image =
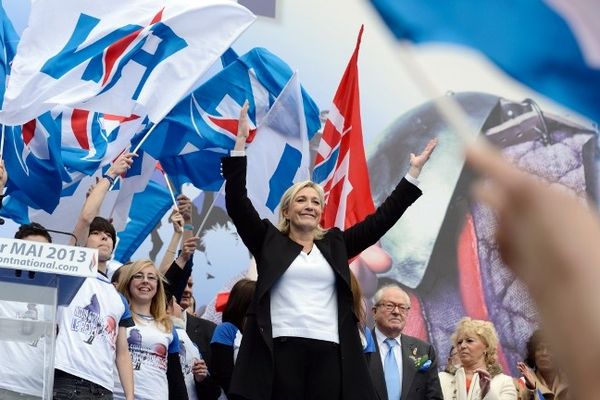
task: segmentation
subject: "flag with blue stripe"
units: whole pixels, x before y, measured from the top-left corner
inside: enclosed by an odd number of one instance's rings
[[[397,38],[416,42],[437,41],[451,42],[475,48],[483,53],[506,72],[535,90],[565,105],[596,122],[600,122],[600,68],[600,29],[597,21],[600,17],[600,9],[595,1],[575,0],[568,1],[542,0],[457,0],[453,1],[437,0],[370,0]]]
[[[124,263],[128,261],[145,239],[158,224],[161,219],[165,214],[173,205],[169,192],[165,185],[164,178],[161,172],[155,169],[144,190],[133,195],[125,228],[118,232],[119,241],[114,253],[114,258],[118,261]]]
[[[251,129],[250,144],[254,138],[256,127],[260,126],[279,95],[293,74],[291,68],[277,56],[263,48],[255,48],[229,64],[177,105],[157,126],[143,145],[143,149],[158,159],[169,176],[177,182],[190,182],[200,189],[209,190],[219,190],[223,181],[219,171],[220,165],[220,158],[233,148],[241,106],[248,98]],[[305,90],[301,88],[301,104],[304,115],[305,132],[310,139],[320,127],[319,110],[315,103]]]

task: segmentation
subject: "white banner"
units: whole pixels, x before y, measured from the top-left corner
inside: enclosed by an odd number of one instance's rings
[[[96,249],[22,240],[6,238],[0,238],[0,268],[11,269],[15,269],[63,275],[86,277],[95,277],[97,272],[98,261],[98,251]]]

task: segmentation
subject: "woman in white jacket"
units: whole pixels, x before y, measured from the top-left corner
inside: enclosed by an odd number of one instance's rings
[[[517,392],[512,378],[502,373],[502,369],[497,360],[497,353],[498,339],[496,331],[492,323],[487,321],[473,320],[467,317],[460,320],[455,332],[452,336],[452,341],[458,353],[462,365],[453,375],[447,374],[440,375],[440,382],[445,400],[517,400]]]

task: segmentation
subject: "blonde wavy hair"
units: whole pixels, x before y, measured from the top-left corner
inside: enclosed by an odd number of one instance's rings
[[[140,259],[120,268],[126,268],[122,271],[118,281],[117,290],[125,296],[130,304],[132,300],[129,288],[132,279],[134,275],[140,272],[145,268],[151,266],[158,278],[157,283],[157,289],[156,293],[152,299],[150,308],[151,314],[157,324],[163,326],[165,332],[170,333],[172,330],[173,324],[166,310],[166,296],[164,286],[164,277],[152,261],[148,259]],[[133,319],[137,322],[141,322],[135,313],[132,313]]]
[[[291,203],[302,189],[307,188],[311,188],[316,191],[321,205],[321,211],[324,207],[324,192],[322,187],[318,184],[309,180],[306,181],[298,182],[286,190],[281,199],[279,205],[279,221],[276,227],[284,234],[289,235],[290,231],[290,221],[284,216],[284,212],[288,210]],[[314,239],[318,240],[323,238],[327,230],[322,228],[320,224],[315,228],[314,235]]]
[[[455,331],[451,337],[451,341],[457,350],[458,348],[458,339],[462,337],[475,335],[483,342],[486,347],[484,354],[484,358],[487,370],[492,376],[492,377],[502,373],[503,371],[498,361],[497,354],[499,341],[497,332],[492,322],[481,320],[475,320],[468,317],[460,319]]]

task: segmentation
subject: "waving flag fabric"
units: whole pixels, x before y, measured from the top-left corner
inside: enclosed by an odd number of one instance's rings
[[[132,0],[125,3],[120,1],[64,0],[58,3],[50,0],[37,0],[32,3],[29,24],[23,34],[13,65],[12,74],[6,92],[0,122],[9,125],[22,124],[59,105],[118,115],[147,115],[152,122],[158,122],[187,93],[196,85],[202,75],[256,18],[250,11],[234,2],[226,0],[207,0],[190,2],[183,0]]]
[[[178,104],[173,110],[154,130],[142,148],[159,159],[164,169],[174,181],[176,185],[186,182],[190,182],[200,189],[214,191],[219,190],[223,182],[220,172],[220,158],[233,148],[241,106],[247,98],[250,104],[249,115],[253,131],[263,123],[269,110],[293,74],[291,68],[277,56],[262,48],[255,48],[235,61],[231,62],[221,71]],[[301,87],[301,102],[308,138],[312,137],[320,125],[318,108],[310,96]]]
[[[315,162],[315,167],[313,171],[313,180],[323,186],[326,195],[325,206],[322,217],[322,225],[327,228],[335,226],[344,229],[362,220],[374,211],[374,206],[370,190],[368,171],[364,150],[360,110],[360,101],[358,77],[358,56],[363,29],[361,27],[355,48],[335,95],[331,109],[324,127]]]
[[[56,134],[53,128],[54,122],[49,112],[37,119],[30,121],[23,126],[5,127],[4,148],[4,154],[0,155],[4,159],[6,167],[10,175],[10,179],[7,184],[7,193],[27,204],[50,211],[56,207],[62,186],[62,180],[66,175],[62,163],[60,151],[60,136]],[[0,5],[0,22],[2,26],[0,30],[0,58],[2,66],[0,70],[0,93],[4,95],[4,85],[10,73],[10,66],[14,56],[16,47],[19,39],[3,8]]]
[[[128,257],[148,234],[172,204],[171,198],[167,190],[151,182],[156,163],[155,159],[142,152],[134,161],[134,163],[125,176],[120,179],[112,190],[108,192],[102,205],[99,215],[111,220],[118,234],[121,257]],[[80,177],[71,183],[64,183],[63,188],[58,197],[60,201],[53,211],[49,212],[30,205],[22,199],[20,192],[9,195],[0,211],[2,216],[9,218],[20,224],[35,221],[51,229],[69,232],[73,230],[89,189],[106,170],[108,164],[91,176]],[[148,208],[135,208],[144,203]],[[121,240],[121,232],[127,232]],[[57,239],[67,241],[68,237]]]
[[[40,209],[47,213],[53,213],[60,202],[65,202],[75,191],[81,180],[96,173],[101,168],[106,168],[122,152],[128,149],[134,136],[144,121],[138,117],[120,117],[64,108],[57,108],[22,126],[6,127],[4,158],[11,177],[6,189],[11,201],[19,201],[34,209]],[[20,220],[26,216],[7,215]],[[77,210],[82,203],[74,204]]]
[[[5,165],[10,177],[7,186],[7,193],[25,203],[44,210],[51,213],[58,204],[63,180],[66,175],[60,152],[60,137],[52,128],[53,122],[50,114],[46,113],[38,119],[30,122],[21,127],[6,127],[4,149],[4,157]]]
[[[16,49],[19,39],[17,34],[12,24],[8,18],[4,9],[0,3],[0,42],[3,47],[0,52],[0,78],[1,76],[0,85],[0,105],[2,104],[4,96],[6,78],[9,74],[10,63],[13,59],[15,55]]]
[[[61,135],[61,151],[64,164],[72,171],[78,171],[87,175],[91,175],[99,168],[111,162],[123,151],[128,149],[134,136],[145,126],[143,118],[134,115],[126,117],[98,113],[85,110],[73,109],[62,107],[57,107],[51,112],[59,117],[57,128]]]
[[[399,39],[408,39],[416,42],[433,41],[448,41],[472,47],[482,52],[506,72],[535,90],[565,105],[595,121],[600,122],[600,68],[600,9],[596,1],[580,0],[490,0],[486,1],[470,0],[458,0],[454,1],[436,0],[425,1],[417,0],[370,0],[393,32]]]
[[[165,185],[163,176],[158,170],[154,170],[144,190],[134,194],[130,202],[130,206],[127,210],[126,221],[125,227],[118,232],[119,241],[114,254],[114,259],[122,263],[128,262],[133,254],[157,225],[166,212],[174,206],[168,190]],[[117,209],[114,215],[118,215],[122,219],[122,213],[126,208],[120,209],[118,204],[125,204],[124,200],[122,203],[117,202]]]
[[[247,172],[247,181],[248,195],[261,217],[277,221],[277,207],[280,199],[285,191],[295,182],[309,179],[309,145],[300,86],[297,73],[294,73],[265,118],[262,124],[258,127],[255,140],[247,148],[248,167]]]
[[[253,129],[261,124],[271,106],[293,74],[292,69],[280,58],[263,48],[254,48],[235,61],[231,61],[231,57],[223,58],[224,68],[178,104],[158,125],[142,147],[155,157],[161,159],[171,156],[186,154],[199,150],[216,148],[229,150],[233,147],[237,130],[237,122],[242,105],[247,98],[250,104],[249,115]],[[320,127],[318,107],[303,88],[302,98],[306,119],[306,128],[310,139]]]

